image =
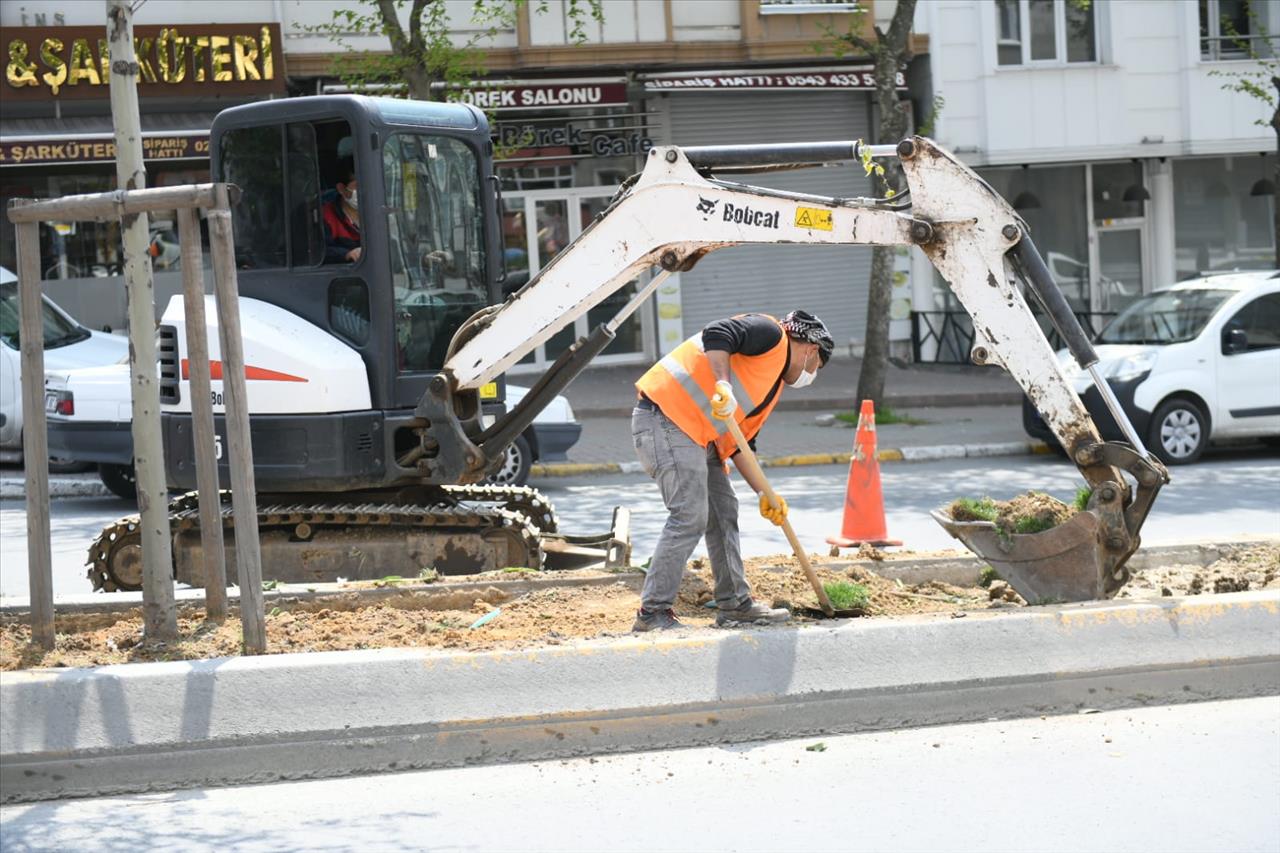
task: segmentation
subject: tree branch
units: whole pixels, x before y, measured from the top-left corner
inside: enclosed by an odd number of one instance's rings
[[[421,26],[421,16],[427,0],[413,0],[409,18],[409,43],[410,49],[416,52],[421,52],[424,47]]]
[[[395,53],[402,56],[407,54],[409,46],[404,31],[399,22],[395,0],[377,0],[377,5],[385,31],[391,43]],[[411,18],[411,23],[418,17],[414,14]],[[415,8],[419,8],[416,0],[415,1]]]

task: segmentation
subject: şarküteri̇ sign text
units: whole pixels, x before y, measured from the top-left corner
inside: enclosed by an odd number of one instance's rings
[[[284,93],[284,71],[279,53],[280,31],[278,23],[257,24],[168,26],[136,26],[134,44],[137,57],[139,94],[143,96]],[[24,99],[65,98],[108,98],[111,61],[104,27],[14,27],[3,31],[7,52],[4,97]]]

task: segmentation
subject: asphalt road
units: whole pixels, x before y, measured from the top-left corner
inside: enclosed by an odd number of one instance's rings
[[[1173,482],[1161,493],[1143,530],[1143,542],[1154,546],[1198,539],[1230,540],[1258,534],[1280,534],[1280,456],[1271,450],[1219,451],[1196,465],[1173,469]],[[914,550],[959,547],[927,514],[960,496],[1010,497],[1028,489],[1042,490],[1069,501],[1082,482],[1074,466],[1053,456],[1025,456],[941,461],[930,463],[892,463],[881,466],[889,534]],[[641,564],[651,552],[666,516],[653,482],[638,474],[546,479],[533,483],[553,500],[565,531],[582,532],[606,528],[614,505],[626,505],[633,511],[633,559]],[[813,551],[826,551],[825,537],[840,531],[847,473],[840,465],[767,470],[774,487],[791,505],[790,519],[801,541]],[[51,508],[55,597],[89,593],[83,565],[88,545],[105,525],[134,510],[128,502],[104,497],[56,500]],[[25,512],[21,501],[0,501],[0,602],[27,596]],[[758,516],[754,495],[735,477],[740,492],[743,553],[750,556],[784,552],[789,548],[781,532]]]
[[[1280,851],[1280,697],[1097,713],[578,759],[9,806],[0,811],[5,851],[182,849],[191,851],[610,850],[779,850],[1100,851]]]

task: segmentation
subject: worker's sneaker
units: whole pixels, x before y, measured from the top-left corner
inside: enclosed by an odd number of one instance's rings
[[[790,620],[790,613],[785,609],[768,607],[749,598],[746,603],[734,610],[719,609],[715,623],[716,627],[724,628],[750,624],[762,625],[782,623]]]
[[[673,610],[669,608],[650,611],[642,608],[637,611],[637,618],[631,629],[633,633],[647,632],[658,630],[669,630],[685,627],[676,617]]]

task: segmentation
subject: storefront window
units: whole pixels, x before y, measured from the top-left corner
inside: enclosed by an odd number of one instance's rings
[[[1176,270],[1178,280],[1194,277],[1204,272],[1238,269],[1275,269],[1274,225],[1274,178],[1276,155],[1271,153],[1264,156],[1252,155],[1229,157],[1184,159],[1173,162]]]
[[[982,169],[978,172],[999,193],[1011,203],[1027,223],[1034,241],[1056,283],[1073,308],[1080,312],[1089,311],[1089,278],[1088,229],[1084,166],[1055,166],[1051,167]]]

